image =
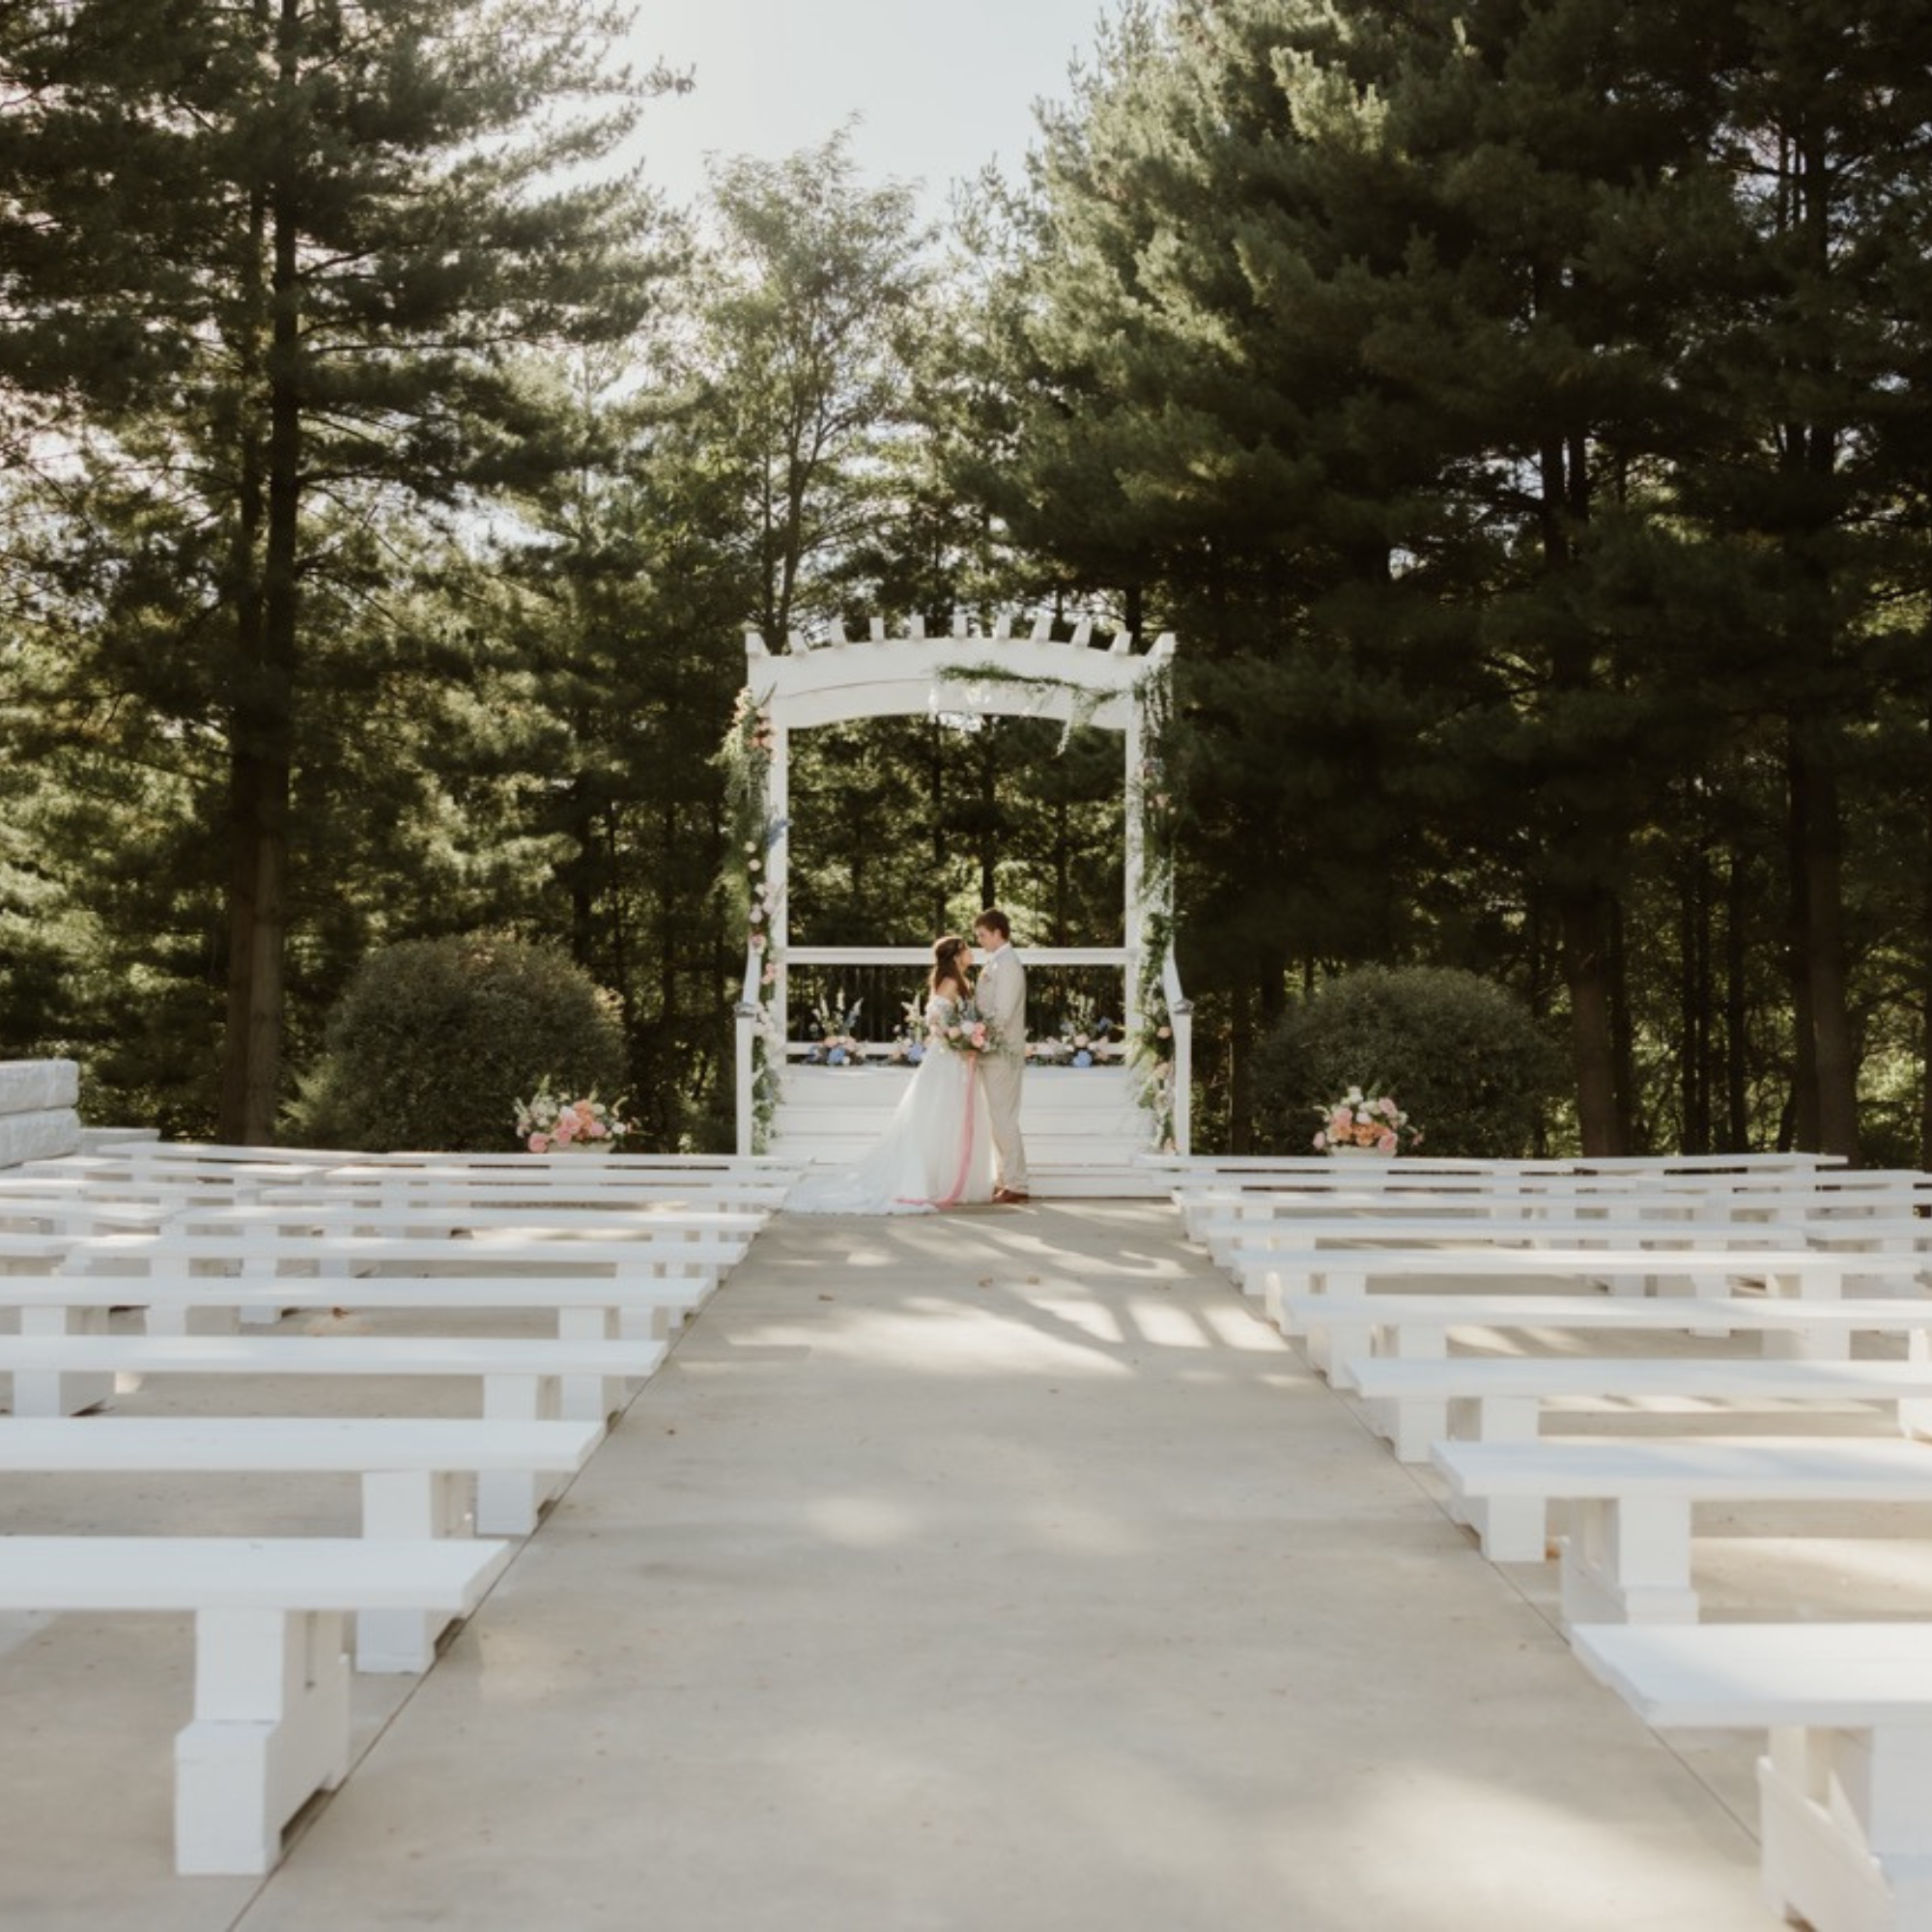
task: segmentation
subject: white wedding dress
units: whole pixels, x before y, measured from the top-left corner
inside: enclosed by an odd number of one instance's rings
[[[925,1006],[926,1050],[879,1142],[856,1164],[806,1175],[794,1186],[783,1205],[788,1211],[814,1214],[902,1215],[991,1201],[993,1167],[989,1120],[976,1057],[942,1045],[935,1037],[957,1016],[960,1003],[945,995],[933,995]]]

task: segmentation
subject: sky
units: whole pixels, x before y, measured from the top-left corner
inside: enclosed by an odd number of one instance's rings
[[[853,116],[852,151],[865,182],[923,182],[922,205],[930,217],[943,213],[950,181],[974,175],[990,159],[1014,178],[1034,132],[1033,101],[1066,99],[1068,63],[1091,52],[1108,0],[641,0],[631,58],[642,70],[661,58],[672,68],[696,70],[694,92],[650,102],[639,141],[648,180],[678,203],[694,201],[703,186],[706,151],[774,159],[821,142]]]

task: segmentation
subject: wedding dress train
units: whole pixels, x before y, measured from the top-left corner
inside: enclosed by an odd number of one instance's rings
[[[926,1006],[927,1048],[879,1142],[855,1164],[803,1176],[785,1199],[785,1210],[804,1213],[869,1215],[908,1214],[990,1201],[994,1182],[989,1121],[976,1056],[938,1044],[933,1036],[957,1019],[958,1002],[935,995]]]

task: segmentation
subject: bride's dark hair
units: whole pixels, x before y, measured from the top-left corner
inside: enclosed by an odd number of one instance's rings
[[[970,945],[963,937],[948,934],[937,940],[933,948],[933,964],[929,980],[929,992],[936,993],[949,981],[958,985],[962,993],[971,993]]]

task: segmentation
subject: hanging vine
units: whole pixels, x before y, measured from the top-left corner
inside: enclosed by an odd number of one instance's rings
[[[995,663],[984,662],[948,669],[939,680],[941,687],[970,687],[976,684],[1021,688],[1039,695],[1060,694],[1068,700],[1068,712],[1055,754],[1064,753],[1075,730],[1092,724],[1100,710],[1118,695],[1107,691],[1097,691],[1073,679],[1022,673]]]

